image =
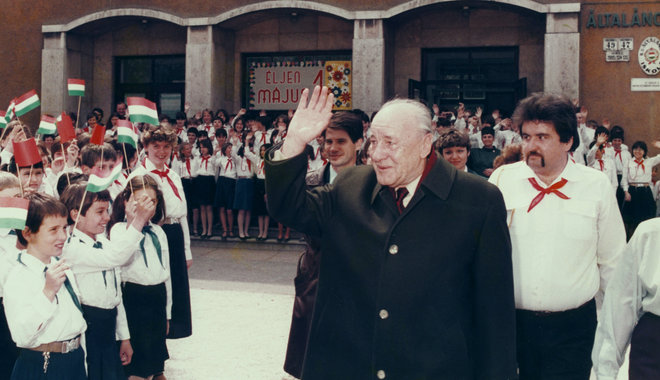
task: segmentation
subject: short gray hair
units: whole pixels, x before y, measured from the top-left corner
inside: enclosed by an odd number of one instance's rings
[[[400,98],[396,98],[391,100],[390,100],[383,104],[378,112],[379,112],[391,106],[404,106],[409,109],[411,114],[415,119],[412,125],[427,133],[433,133],[434,131],[432,126],[431,111],[427,106],[417,100]]]

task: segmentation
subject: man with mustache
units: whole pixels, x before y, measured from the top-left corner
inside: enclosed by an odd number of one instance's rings
[[[319,239],[322,251],[317,295],[301,377],[306,380],[419,379],[515,379],[515,353],[513,288],[505,209],[500,192],[481,178],[459,171],[433,153],[433,133],[429,108],[415,100],[395,99],[383,105],[372,121],[370,141],[372,164],[343,169],[331,184],[306,191],[305,178],[307,164],[304,147],[324,130],[332,114],[333,96],[327,89],[316,87],[308,104],[308,90],[304,90],[283,145],[270,151],[266,160],[266,182],[269,210],[277,220]]]
[[[509,229],[511,235],[517,327],[517,355],[520,379],[589,379],[592,364],[590,357],[596,326],[596,299],[600,299],[625,243],[625,232],[612,187],[602,172],[575,163],[569,159],[569,153],[578,147],[579,139],[575,111],[569,99],[556,95],[536,94],[521,101],[513,115],[514,127],[518,127],[522,137],[525,160],[498,168],[488,180],[500,188],[505,200]]]

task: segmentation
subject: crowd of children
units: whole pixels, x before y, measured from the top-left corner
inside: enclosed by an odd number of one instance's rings
[[[47,372],[49,379],[164,379],[164,364],[168,357],[166,340],[191,336],[192,330],[188,269],[192,263],[190,235],[208,239],[221,228],[220,239],[248,239],[253,215],[257,219],[257,240],[267,240],[270,223],[266,201],[264,157],[269,148],[286,138],[289,114],[269,119],[264,112],[255,115],[242,110],[232,117],[225,111],[204,109],[191,117],[180,112],[173,121],[163,116],[159,126],[136,123],[140,138],[137,147],[116,141],[120,121],[127,118],[125,105],[107,119],[104,142],[89,142],[95,127],[104,125],[102,112],[91,112],[73,141],[62,141],[55,135],[40,136],[38,148],[43,161],[22,167],[14,157],[14,143],[24,141],[31,133],[19,120],[12,121],[2,133],[0,144],[0,198],[23,197],[30,201],[24,230],[0,229],[0,307],[0,344],[5,354],[0,362],[0,378],[35,379]],[[638,140],[630,150],[623,144],[623,128],[586,120],[585,110],[577,110],[581,135],[580,148],[572,159],[606,173],[617,193],[630,236],[639,223],[656,215],[651,169],[660,162],[660,156],[647,158],[647,144]],[[474,115],[461,106],[456,114],[433,107],[438,137],[450,131],[467,135],[461,144],[467,144],[466,164],[470,149],[495,146],[505,152],[499,161],[522,158],[512,152],[521,140],[508,119],[496,112],[482,120],[480,110]],[[308,146],[309,172],[325,165],[322,137]],[[105,190],[89,191],[89,176],[108,177],[118,164],[123,171]],[[364,141],[358,164],[369,164],[369,117],[357,110],[363,121]],[[278,223],[278,242],[290,239],[290,229]]]

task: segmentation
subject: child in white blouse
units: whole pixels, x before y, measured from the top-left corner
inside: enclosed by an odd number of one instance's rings
[[[166,337],[171,316],[172,294],[169,264],[169,254],[167,238],[162,228],[156,224],[164,218],[164,203],[163,196],[155,180],[149,176],[139,176],[131,179],[131,183],[119,195],[113,205],[113,210],[109,227],[111,241],[125,241],[126,225],[131,223],[131,214],[126,212],[127,208],[138,199],[146,198],[154,207],[148,215],[151,221],[142,229],[142,237],[138,244],[131,244],[132,256],[121,269],[123,296],[131,343],[134,351],[132,361],[125,368],[129,379],[146,379],[163,372],[165,360],[169,358],[166,345]]]
[[[8,325],[13,339],[22,350],[16,362],[11,376],[12,380],[52,379],[63,380],[87,380],[84,359],[85,354],[80,344],[80,337],[87,327],[82,314],[78,289],[72,272],[64,259],[59,260],[67,235],[67,209],[61,202],[50,196],[36,193],[28,197],[29,202],[26,225],[22,231],[17,231],[17,239],[28,248],[17,255],[17,262],[8,277],[4,289],[4,304]]]

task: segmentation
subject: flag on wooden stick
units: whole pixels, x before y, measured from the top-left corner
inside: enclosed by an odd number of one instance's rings
[[[29,200],[17,197],[0,197],[0,228],[5,228],[23,230],[26,222],[28,210]]]
[[[17,167],[28,167],[42,161],[36,142],[34,138],[31,138],[26,140],[18,142],[14,141],[12,142],[14,151],[14,156]]]
[[[31,90],[15,100],[15,107],[14,111],[17,117],[22,116],[28,112],[40,106],[40,101],[38,96],[35,90]]]
[[[146,123],[157,126],[159,125],[157,110],[156,104],[144,98],[136,97],[128,97],[127,102],[129,114],[130,121],[137,123],[141,122]]]
[[[81,79],[68,79],[67,84],[68,90],[68,94],[71,96],[81,96],[81,97],[85,95],[85,81]]]
[[[61,112],[63,113],[58,117],[57,124],[57,130],[60,137],[61,143],[65,143],[69,141],[74,140],[76,137],[75,131],[72,120],[65,112]]]
[[[103,145],[104,143],[105,134],[106,130],[106,127],[99,124],[97,124],[94,128],[91,136],[89,142],[93,144],[99,145]]]
[[[114,167],[109,176],[105,177],[100,177],[94,174],[90,174],[87,186],[86,191],[95,193],[106,189],[120,176],[122,169],[122,164],[120,163]]]
[[[121,143],[125,143],[131,145],[137,149],[138,135],[138,130],[133,125],[130,121],[124,120],[119,120],[117,127],[117,142]]]
[[[57,123],[56,118],[49,115],[42,115],[38,130],[37,130],[36,134],[55,134],[57,130],[56,121]]]

